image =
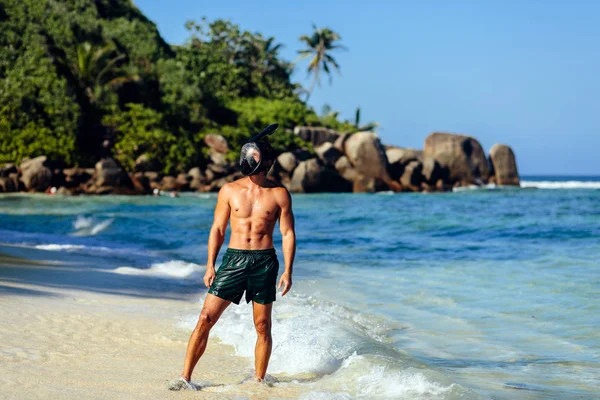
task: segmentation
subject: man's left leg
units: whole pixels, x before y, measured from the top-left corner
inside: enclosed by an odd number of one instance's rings
[[[253,311],[254,323],[257,334],[257,340],[255,350],[255,377],[258,381],[262,381],[265,377],[268,364],[272,349],[271,322],[272,303],[264,305],[253,301]]]

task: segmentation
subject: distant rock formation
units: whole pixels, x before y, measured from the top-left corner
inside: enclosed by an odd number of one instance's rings
[[[431,134],[426,138],[424,146],[424,157],[431,157],[437,161],[442,168],[448,168],[448,183],[454,185],[466,185],[487,183],[490,176],[490,170],[486,156],[480,143],[474,138],[469,136],[447,133],[436,132]]]
[[[299,136],[313,144],[314,152],[302,148],[279,154],[267,176],[292,192],[301,193],[330,192],[373,192],[382,190],[423,192],[448,191],[457,186],[496,183],[500,185],[520,185],[514,152],[507,145],[497,144],[492,147],[488,159],[478,141],[471,136],[435,132],[426,138],[423,150],[382,145],[377,135],[372,132],[361,132],[341,134],[326,128],[298,127],[294,130]],[[0,192],[26,191],[46,191],[51,186],[57,187],[50,193],[69,194],[148,194],[154,191],[186,191],[217,192],[224,185],[242,177],[235,163],[226,158],[230,146],[222,135],[210,134],[204,138],[209,151],[206,163],[174,176],[165,175],[154,170],[157,166],[144,154],[135,161],[135,173],[128,173],[112,158],[101,159],[93,168],[57,168],[43,156],[25,160],[17,167],[10,163],[0,168]]]
[[[502,144],[495,144],[491,149],[489,155],[489,160],[495,183],[499,185],[519,186],[520,182],[514,152],[509,146]]]
[[[339,135],[337,132],[331,129],[323,127],[315,127],[297,126],[294,130],[294,134],[298,135],[302,139],[310,143],[315,147],[327,142],[335,142],[335,141]]]

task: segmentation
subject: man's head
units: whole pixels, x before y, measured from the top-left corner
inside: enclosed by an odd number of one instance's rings
[[[243,175],[247,176],[256,175],[262,172],[267,172],[273,164],[276,154],[266,139],[267,136],[275,132],[278,128],[278,124],[271,124],[266,128],[243,145],[240,153],[239,168]]]
[[[241,150],[239,164],[242,174],[246,176],[256,175],[263,171],[266,173],[273,164],[275,157],[274,151],[268,142],[264,140],[253,142],[249,142],[244,145]]]

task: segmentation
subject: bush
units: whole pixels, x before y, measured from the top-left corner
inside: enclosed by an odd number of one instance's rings
[[[138,104],[128,104],[126,111],[116,111],[103,118],[103,124],[113,129],[116,135],[115,144],[115,157],[123,166],[127,170],[132,172],[135,168],[135,161],[140,155],[145,154],[158,165],[161,171],[167,174],[172,174],[183,171],[199,162],[201,155],[197,150],[197,146],[187,136],[185,132],[172,133],[164,122],[162,114]]]

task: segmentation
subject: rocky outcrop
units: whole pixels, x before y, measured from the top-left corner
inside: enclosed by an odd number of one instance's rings
[[[326,165],[330,166],[334,166],[337,160],[345,154],[334,147],[332,143],[327,142],[315,148],[315,152],[318,158]]]
[[[404,188],[408,189],[412,191],[418,191],[421,187],[422,182],[423,184],[423,176],[422,174],[423,166],[421,162],[416,160],[408,163],[401,177],[400,182]]]
[[[142,185],[138,184],[140,182],[135,182],[129,174],[125,172],[115,160],[111,158],[105,158],[96,163],[94,173],[91,179],[82,188],[85,193],[92,194],[142,194],[141,189]]]
[[[387,147],[385,151],[389,164],[402,163],[400,164],[406,165],[412,161],[423,161],[423,150],[408,148],[391,147]]]
[[[445,180],[448,178],[444,175],[444,171],[438,162],[432,157],[428,156],[423,158],[422,167],[422,174],[425,182],[431,185],[436,183],[439,179]]]
[[[490,173],[487,159],[483,150],[479,142],[475,139],[469,136],[447,133],[441,133],[437,132],[431,134],[426,138],[424,148],[424,157],[431,157],[437,161],[442,168],[447,168],[449,183],[463,185],[487,183]]]
[[[338,133],[326,128],[298,127],[294,132],[314,145],[306,149],[296,149],[279,154],[267,176],[292,191],[301,193],[328,192],[422,191],[427,192],[452,190],[455,186],[496,182],[501,185],[519,185],[519,178],[514,153],[507,145],[496,145],[490,150],[489,162],[477,140],[469,136],[435,132],[426,138],[424,150],[383,145],[373,132]],[[101,159],[93,168],[58,168],[44,157],[24,160],[18,168],[11,164],[0,167],[0,192],[46,190],[50,186],[58,187],[51,193],[130,194],[146,194],[159,191],[217,191],[224,185],[242,177],[235,163],[226,157],[230,147],[222,135],[212,134],[204,136],[209,156],[201,165],[172,176],[165,176],[145,153],[135,161],[134,173],[128,173],[112,158]]]
[[[348,137],[344,144],[344,152],[351,163],[360,175],[376,178],[381,178],[387,174],[387,159],[383,148],[379,140],[373,132],[359,132]]]
[[[78,187],[86,183],[93,175],[95,171],[94,169],[74,168],[67,168],[62,171],[65,177],[65,187],[70,188]]]
[[[378,137],[372,132],[358,132],[347,137],[343,142],[344,152],[350,162],[356,170],[359,176],[367,178],[372,178],[376,181],[384,182],[390,190],[400,191],[401,187],[390,175],[388,171],[388,160],[384,149]]]
[[[8,177],[0,177],[0,193],[8,193],[15,192],[17,189],[14,182],[12,178]]]
[[[518,186],[520,185],[520,181],[515,158],[514,152],[509,146],[502,144],[495,144],[491,149],[489,155],[490,164],[495,183],[499,185]]]
[[[394,181],[399,181],[403,173],[406,166],[412,161],[423,161],[423,151],[410,148],[403,148],[388,146],[385,151],[388,162],[387,170],[390,176]]]
[[[227,140],[221,135],[217,134],[209,134],[204,138],[205,143],[210,149],[212,152],[223,153],[227,153],[229,149]]]
[[[45,191],[50,185],[52,177],[52,173],[46,156],[40,156],[35,158],[25,160],[20,164],[19,169],[21,176],[21,180],[26,190],[31,191]]]
[[[281,168],[281,170],[289,174],[291,174],[298,164],[298,160],[295,155],[291,152],[284,152],[278,156],[276,160],[276,164]]]
[[[290,184],[290,191],[298,193],[331,192],[348,192],[352,191],[352,183],[344,179],[335,169],[324,166],[318,159],[313,158],[299,163],[295,169]]]
[[[0,168],[0,177],[7,177],[11,174],[14,173],[18,173],[18,169],[17,168],[14,164],[10,163],[6,163],[3,167]]]
[[[341,156],[336,162],[334,166],[336,170],[344,179],[348,181],[353,182],[358,179],[359,179],[360,175],[354,168],[346,156]]]
[[[323,127],[312,127],[298,126],[294,128],[294,133],[304,140],[310,143],[315,147],[327,142],[335,142],[339,135],[337,132],[331,129]]]

